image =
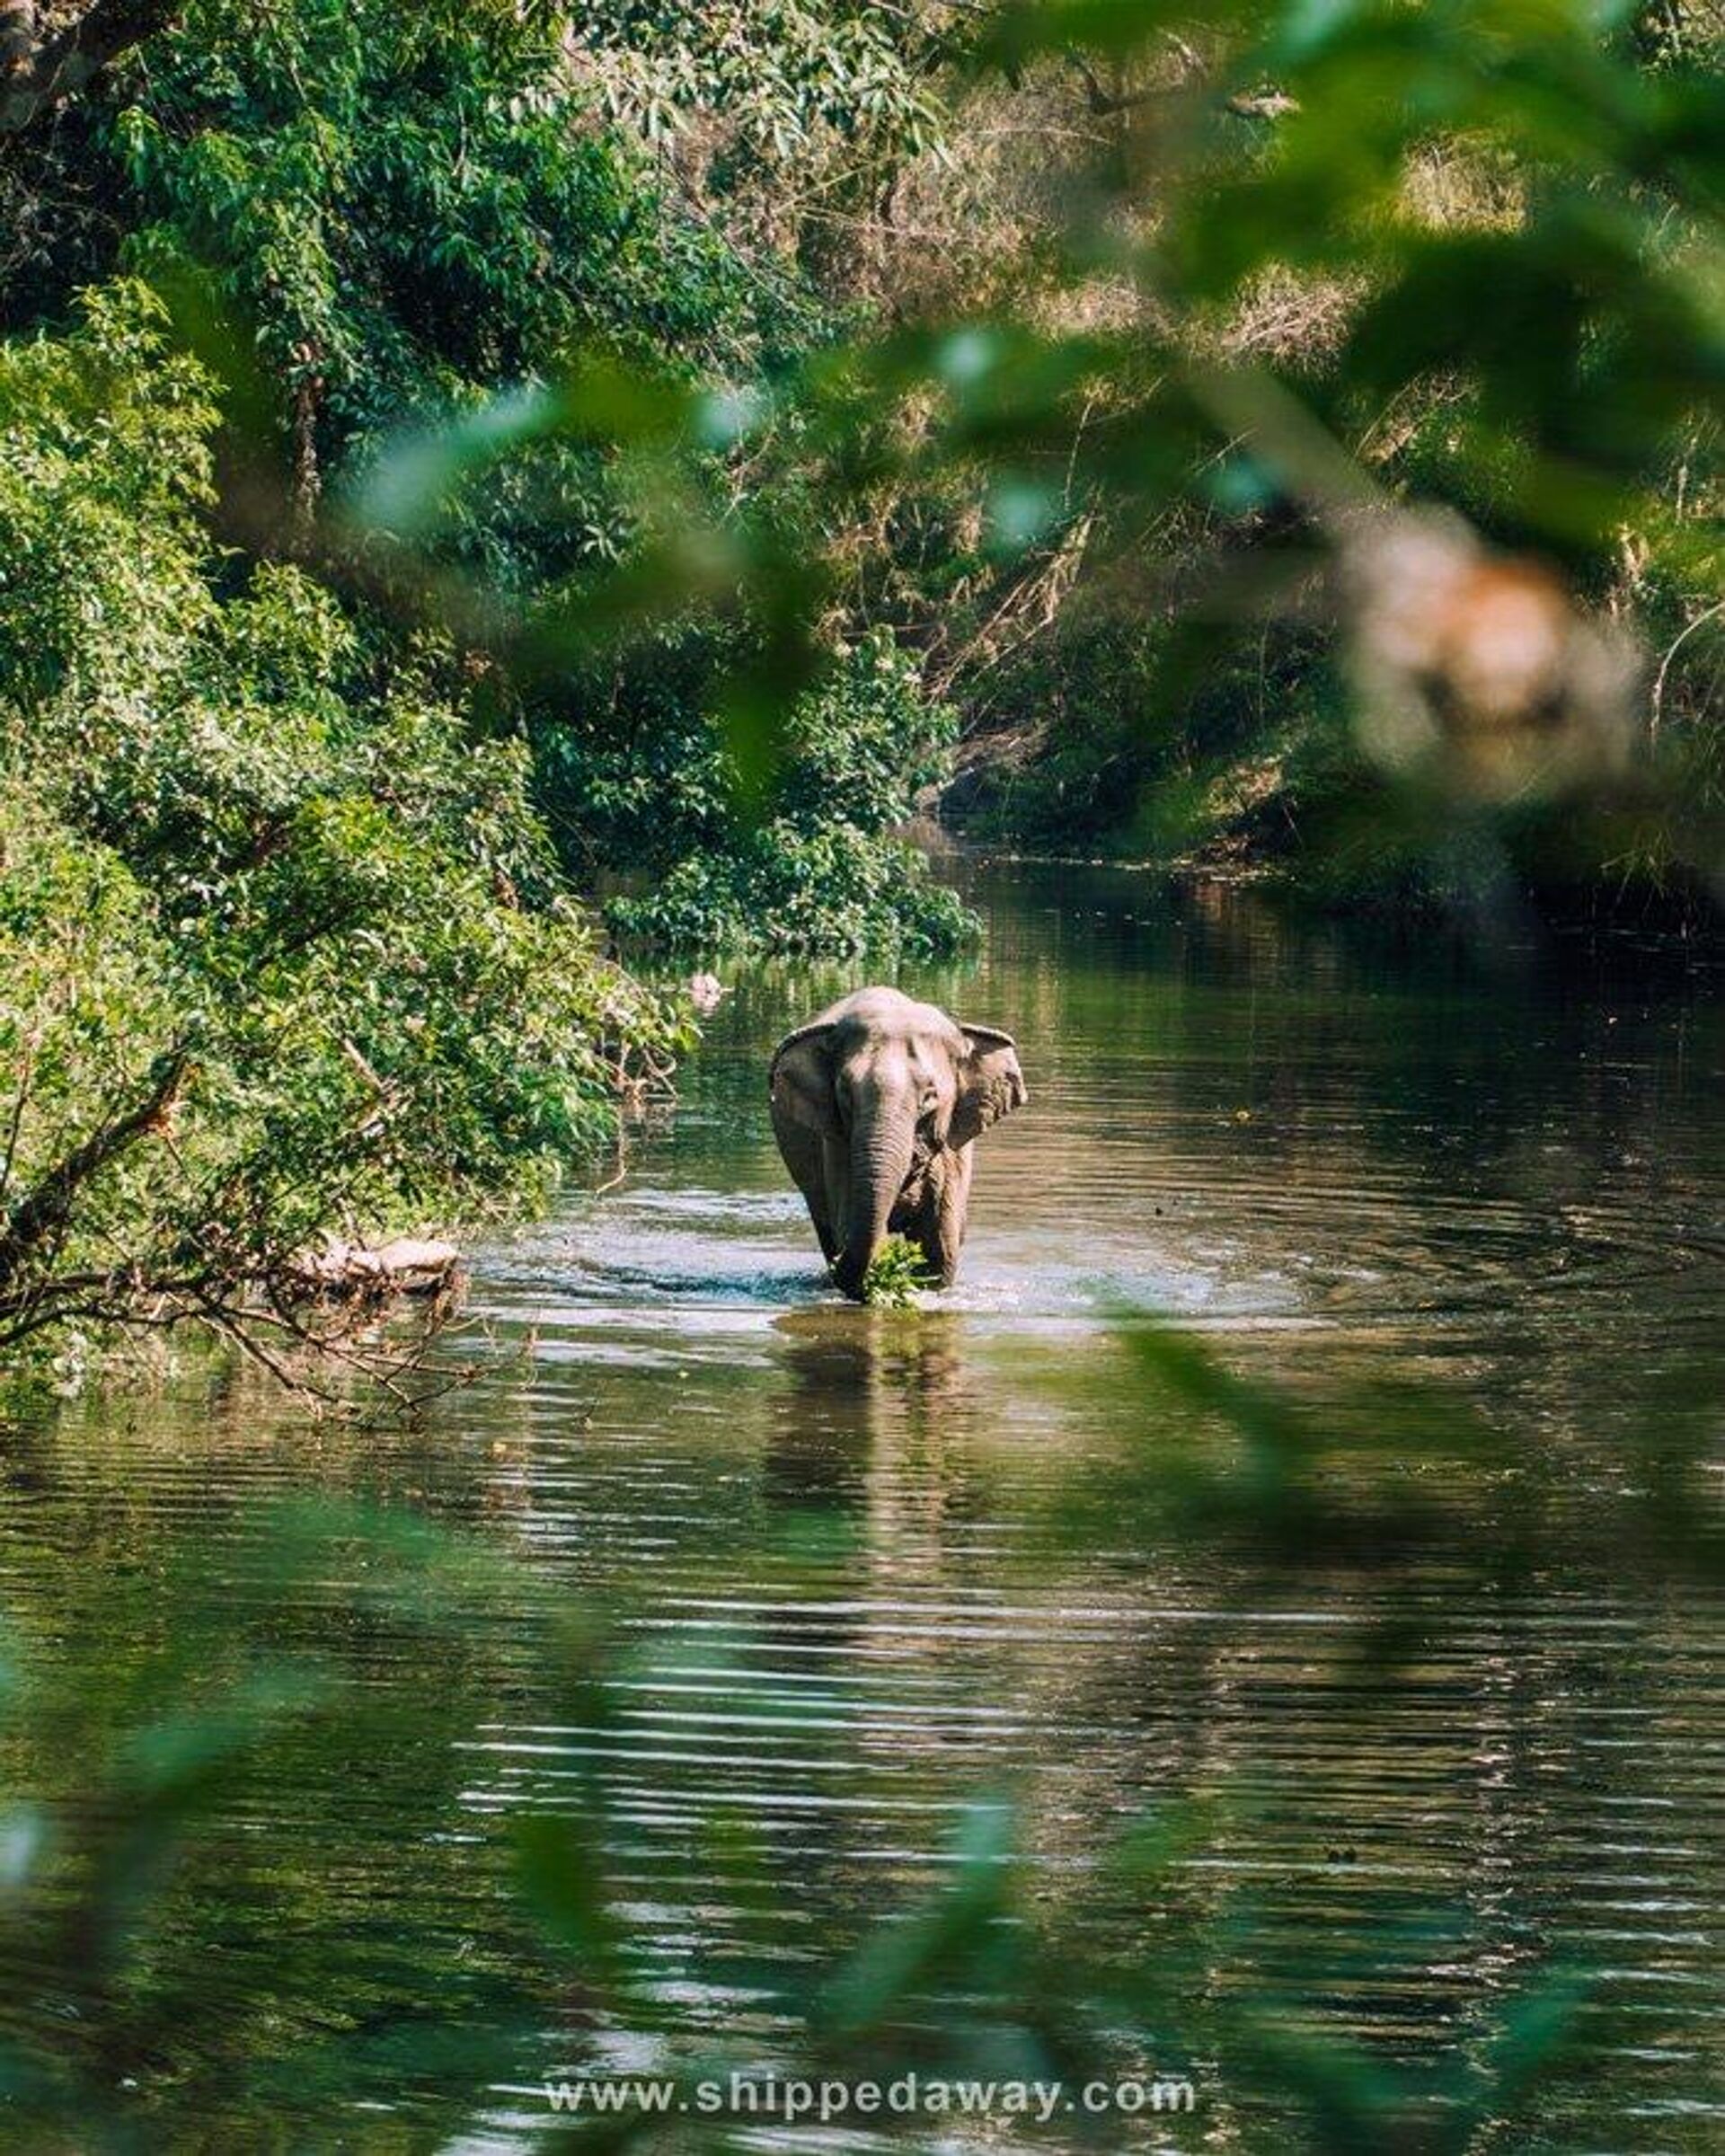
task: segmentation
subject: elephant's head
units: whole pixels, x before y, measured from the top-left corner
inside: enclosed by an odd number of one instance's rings
[[[894,1205],[914,1175],[941,1148],[959,1149],[1025,1102],[1027,1091],[1011,1036],[991,1029],[958,1023],[939,1009],[889,989],[868,989],[853,995],[779,1044],[769,1083],[777,1109],[820,1135],[827,1164],[827,1187],[836,1204],[832,1226],[839,1245],[833,1272],[844,1292],[855,1296],[887,1234]]]

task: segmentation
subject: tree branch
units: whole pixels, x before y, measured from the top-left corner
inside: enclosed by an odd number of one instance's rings
[[[97,0],[78,18],[53,34],[40,35],[36,0],[0,0],[0,135],[21,133],[45,111],[82,91],[117,57],[168,24],[178,9],[178,0]]]
[[[1155,84],[1130,92],[1112,93],[1105,90],[1094,70],[1084,56],[1072,51],[1066,57],[1083,81],[1088,110],[1096,117],[1110,116],[1159,99],[1164,99],[1175,93],[1170,85]]]
[[[184,1049],[176,1049],[157,1059],[146,1096],[128,1112],[99,1128],[49,1171],[12,1210],[0,1229],[0,1311],[4,1309],[12,1286],[36,1250],[66,1224],[81,1188],[119,1155],[146,1135],[161,1127],[190,1074],[190,1059]]]

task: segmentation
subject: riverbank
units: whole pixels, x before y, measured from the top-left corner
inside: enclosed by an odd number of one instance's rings
[[[1725,938],[1725,819],[1709,797],[1681,806],[1650,783],[1621,800],[1535,802],[1512,813],[1397,794],[1363,771],[1314,792],[1257,759],[1198,787],[1161,777],[1146,782],[1137,807],[1125,782],[1106,816],[1092,803],[1075,816],[1058,799],[1057,781],[1017,770],[993,773],[983,751],[930,807],[951,838],[998,859],[1145,870],[1180,881],[1261,886],[1291,905],[1343,918],[1349,914],[1461,921],[1484,932],[1495,916],[1512,933],[1535,928],[1551,935],[1668,934],[1718,946]]]

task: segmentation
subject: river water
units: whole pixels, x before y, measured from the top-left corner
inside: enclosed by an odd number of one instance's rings
[[[764,1067],[775,1038],[859,975],[761,969],[735,978],[670,1110],[631,1141],[619,1181],[479,1254],[467,1334],[482,1374],[406,1429],[316,1423],[243,1373],[195,1369],[155,1392],[79,1400],[6,1430],[0,1568],[21,1693],[4,1756],[22,1807],[0,1821],[0,1865],[44,1883],[0,1941],[4,2039],[67,2076],[57,2101],[168,2146],[519,2147],[546,2126],[543,2079],[690,2062],[794,2063],[847,1955],[952,1885],[956,1848],[1009,1818],[1011,1923],[1045,1952],[1001,1976],[975,1940],[880,2008],[881,2065],[961,2060],[1004,2074],[1059,2055],[1061,2015],[1120,2062],[1193,2082],[1190,2116],[1101,2120],[1103,2145],[1241,2148],[1454,2146],[1473,2105],[1479,2146],[1676,2151],[1724,2146],[1725,1637],[1714,1534],[1725,1220],[1721,1008],[1678,950],[1475,951],[1438,934],[1290,927],[1248,893],[1169,894],[1130,871],[1002,864],[963,871],[990,930],[984,957],[901,983],[1018,1038],[1031,1106],[983,1140],[960,1284],[916,1312],[858,1311],[833,1298],[766,1126]],[[134,1849],[148,1893],[135,1907],[102,1866],[143,1787],[128,1728],[333,1665],[340,1683],[307,1703],[268,1698],[269,1730],[190,1795],[177,1869]],[[510,1874],[520,1823],[580,1819],[626,1938],[624,1989],[604,1991],[586,1945],[547,1948]],[[459,1553],[376,1550],[332,1505],[361,1500],[460,1534]],[[1546,2008],[1561,2035],[1530,2096],[1499,2073]]]

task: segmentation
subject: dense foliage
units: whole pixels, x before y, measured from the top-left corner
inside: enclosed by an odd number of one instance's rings
[[[779,722],[807,680],[810,629],[887,623],[966,727],[964,803],[997,833],[1172,854],[1217,842],[1296,855],[1308,886],[1449,890],[1475,912],[1492,891],[1659,891],[1705,904],[1719,850],[1717,457],[1719,29],[1703,9],[1653,23],[1514,0],[1307,12],[1248,4],[1214,12],[1200,34],[1157,0],[1099,9],[1074,4],[897,18],[891,68],[856,66],[844,150],[824,113],[854,27],[845,10],[800,19],[797,38],[827,37],[825,87],[774,37],[778,19],[636,10],[583,49],[610,108],[665,142],[677,188],[752,240],[775,278],[809,277],[847,337],[764,368],[721,427],[650,370],[630,377],[638,402],[575,395],[558,411],[580,438],[655,449],[624,522],[637,536],[634,615],[723,600],[756,633],[704,656],[726,677],[776,668]],[[469,486],[517,468],[504,414],[458,458]],[[942,127],[898,93],[920,67],[946,93]],[[759,681],[748,681],[729,713],[760,729]],[[795,148],[818,179],[771,175]]]
[[[462,1216],[535,1191],[608,1127],[624,1063],[675,1045],[671,1021],[599,952],[567,896],[527,792],[528,762],[518,743],[475,744],[453,698],[447,654],[367,649],[330,596],[294,566],[265,563],[240,575],[212,555],[202,526],[216,414],[198,365],[167,350],[160,309],[143,288],[121,286],[97,298],[71,336],[14,345],[0,359],[10,455],[0,481],[0,550],[6,604],[0,627],[0,1057],[4,1057],[0,1344],[67,1317],[196,1315],[231,1330],[251,1290],[281,1297],[300,1256],[323,1233]]]
[[[956,731],[956,715],[924,696],[914,661],[878,632],[836,658],[829,673],[794,703],[784,724],[777,782],[765,809],[740,808],[736,775],[722,747],[699,722],[690,725],[663,685],[676,654],[650,647],[651,676],[635,684],[643,698],[656,693],[669,708],[644,729],[606,743],[591,729],[554,729],[540,752],[554,798],[585,803],[605,857],[637,862],[645,887],[611,902],[610,914],[626,932],[674,943],[925,955],[962,944],[973,929],[955,895],[931,881],[924,856],[892,833],[914,816],[918,791],[939,779]],[[699,702],[689,696],[680,709],[699,713]]]
[[[652,367],[663,383],[768,375],[821,340],[833,310],[806,276],[721,237],[712,216],[672,190],[636,137],[604,122],[624,92],[610,61],[625,50],[668,66],[683,32],[711,41],[712,25],[615,12],[576,47],[553,8],[295,4],[267,14],[200,0],[135,72],[119,71],[69,147],[57,138],[38,151],[32,228],[7,295],[14,321],[62,310],[75,285],[123,266],[170,298],[178,331],[217,376],[224,409],[219,519],[250,552],[288,552],[341,591],[362,590],[410,628],[428,616],[480,652],[553,628],[547,664],[486,676],[489,726],[542,744],[535,783],[570,864],[585,877],[643,862],[616,797],[654,798],[652,865],[678,870],[679,898],[651,919],[693,942],[735,942],[741,915],[722,894],[759,883],[761,853],[748,825],[720,802],[727,751],[712,702],[716,674],[761,645],[763,624],[692,608],[669,632],[677,663],[605,652],[597,667],[571,628],[588,587],[630,563],[644,519],[605,445],[566,428],[526,426],[509,459],[478,474],[437,466],[449,482],[402,518],[373,483],[384,445],[491,429],[490,401],[502,389],[520,413],[581,349]],[[849,20],[850,60],[823,68],[814,20],[792,12],[686,80],[712,91],[777,52],[776,91],[745,99],[748,136],[843,130],[846,84],[895,144],[916,146],[921,109],[901,68],[890,95],[876,81],[880,44],[860,14]],[[951,938],[963,916],[919,895],[898,848],[876,842],[884,800],[829,917],[803,873],[791,938],[813,949]],[[908,720],[891,797],[941,777],[937,721],[907,706],[902,674],[883,687],[877,738],[893,717]],[[809,832],[806,809],[795,826],[826,858],[850,860],[865,823]],[[350,521],[356,499],[378,527],[357,556]],[[650,137],[661,122],[622,99]]]

